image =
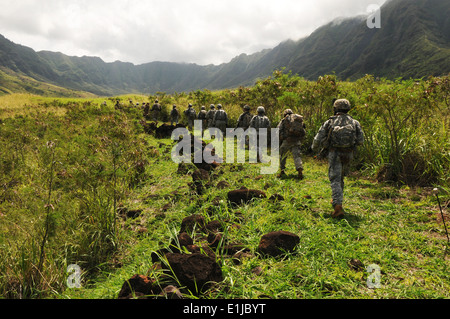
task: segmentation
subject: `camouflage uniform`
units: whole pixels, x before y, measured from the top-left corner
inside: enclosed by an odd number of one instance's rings
[[[319,151],[321,146],[327,148],[328,148],[328,158],[329,168],[328,172],[332,193],[332,204],[335,209],[333,216],[336,217],[342,216],[344,212],[342,208],[344,192],[344,178],[349,172],[351,161],[353,160],[355,148],[364,143],[364,133],[359,122],[347,114],[346,114],[350,108],[350,103],[346,100],[337,100],[335,103],[335,107],[336,115],[332,117],[323,124],[314,139],[312,146],[312,150],[315,152]],[[353,146],[344,148],[335,147],[330,141],[330,131],[337,122],[344,123],[353,123],[355,130],[355,141]]]
[[[179,112],[176,108],[176,105],[173,105],[173,108],[170,114],[171,125],[176,124],[178,124],[179,118]]]
[[[206,115],[207,123],[207,128],[213,127],[213,123],[215,112],[216,114],[215,106],[213,105],[211,105],[209,110]]]
[[[227,113],[223,110],[221,105],[219,103],[218,108],[218,110],[216,111],[214,115],[213,126],[216,127],[221,130],[223,134],[225,134],[228,121],[228,117]]]
[[[184,111],[184,113],[187,119],[188,125],[188,129],[191,130],[193,129],[195,118],[196,120],[196,112],[191,103],[190,105],[189,103],[188,108],[188,109]]]
[[[249,128],[254,128],[256,129],[257,137],[257,158],[259,162],[260,160],[261,149],[260,146],[260,140],[262,136],[260,136],[260,129],[266,128],[267,129],[267,133],[266,138],[268,139],[270,136],[270,130],[271,126],[270,121],[266,115],[265,117],[265,111],[264,107],[260,106],[257,111],[258,114],[254,116],[250,122]],[[267,146],[269,142],[267,139]]]
[[[244,113],[242,113],[238,119],[237,123],[236,128],[242,128],[244,131],[248,129],[250,125],[250,122],[253,117],[253,116],[250,112],[250,108],[247,104],[244,107]],[[249,145],[249,137],[247,134],[244,141],[242,141],[242,144],[238,145],[242,148]]]
[[[247,130],[250,124],[250,122],[253,117],[253,116],[250,112],[250,108],[247,104],[245,107],[244,105],[244,113],[242,113],[238,119],[237,123],[236,128],[242,128],[245,130]]]
[[[203,106],[202,105],[201,110],[198,115],[198,120],[201,120],[202,122],[202,128],[203,130],[206,129],[207,123],[207,118],[206,116],[207,114],[205,106]]]
[[[280,167],[281,171],[280,176],[284,175],[284,171],[286,168],[286,164],[287,158],[289,151],[292,153],[295,167],[299,174],[299,178],[303,178],[302,171],[303,173],[303,164],[301,156],[301,139],[297,137],[293,137],[288,135],[286,127],[286,122],[290,119],[287,117],[294,113],[289,109],[284,112],[285,117],[281,120],[277,127],[279,130],[279,136],[281,145],[279,149],[280,155]]]
[[[159,115],[162,109],[160,104],[159,103],[157,99],[152,107],[151,111],[152,115],[152,120],[154,121],[158,121],[159,117]]]

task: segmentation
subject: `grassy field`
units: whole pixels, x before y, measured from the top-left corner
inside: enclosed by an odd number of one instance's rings
[[[345,206],[348,213],[344,219],[331,219],[331,192],[327,176],[327,163],[304,155],[305,179],[301,181],[294,178],[293,160],[288,160],[288,178],[280,179],[273,175],[261,175],[261,164],[222,164],[211,175],[211,186],[198,196],[188,184],[192,182],[191,171],[180,173],[170,154],[174,142],[169,139],[158,139],[145,133],[141,123],[142,111],[138,108],[114,109],[114,99],[88,99],[48,98],[20,95],[8,95],[0,98],[1,157],[0,196],[0,295],[5,298],[116,299],[124,282],[135,274],[159,276],[151,257],[153,251],[166,247],[179,234],[182,218],[198,213],[208,221],[217,220],[224,222],[224,241],[243,244],[250,252],[238,262],[216,251],[225,280],[200,297],[209,299],[300,298],[338,299],[349,298],[450,298],[449,253],[444,256],[447,239],[433,187],[442,187],[441,199],[448,225],[448,185],[438,183],[423,187],[378,182],[372,166],[360,167],[346,179]],[[280,230],[289,231],[301,237],[295,251],[278,258],[261,256],[256,249],[263,234]],[[267,197],[239,207],[229,206],[226,192],[243,187],[265,191]],[[69,264],[79,264],[82,270],[81,288],[67,288],[67,268]],[[367,281],[372,274],[367,269],[371,264],[379,267],[380,288],[369,288]],[[123,208],[141,212],[136,218],[123,218],[117,212]],[[152,102],[153,97],[125,96],[116,98],[126,103],[130,100]],[[179,96],[175,100],[183,106],[190,96]],[[225,180],[229,185],[222,190],[214,186]],[[200,242],[206,240],[193,231],[192,237]],[[280,194],[284,200],[274,201],[268,197]],[[232,115],[238,114],[239,106],[234,104]],[[187,292],[185,298],[199,298]]]
[[[281,180],[273,176],[260,177],[258,165],[248,164],[237,169],[233,166],[223,167],[215,182],[225,180],[230,184],[229,191],[243,186],[254,189],[265,190],[268,196],[279,194],[284,197],[284,201],[274,202],[264,199],[234,210],[226,205],[226,190],[209,189],[203,196],[192,195],[187,183],[191,180],[189,176],[180,176],[176,173],[177,167],[167,162],[153,163],[151,186],[145,186],[130,197],[127,207],[144,210],[142,216],[126,224],[125,229],[134,230],[127,241],[131,243],[121,254],[120,269],[105,272],[81,289],[73,289],[65,292],[61,297],[74,298],[116,298],[124,282],[134,274],[153,275],[151,253],[168,245],[178,232],[182,218],[194,213],[203,215],[208,220],[236,220],[237,213],[241,217],[238,227],[230,225],[226,232],[228,241],[242,243],[253,252],[237,266],[230,257],[221,261],[225,279],[208,298],[289,298],[449,298],[449,256],[443,258],[446,241],[443,225],[439,218],[436,201],[428,189],[397,188],[379,184],[361,175],[353,175],[348,180],[346,194],[346,204],[348,215],[342,220],[331,219],[330,190],[326,175],[327,165],[305,156],[305,180],[301,181],[291,178]],[[300,243],[295,252],[282,258],[261,257],[256,251],[261,235],[279,229],[300,235]],[[376,263],[381,269],[381,288],[371,290],[367,285],[368,272],[365,267]],[[222,199],[222,203],[211,212],[212,202],[218,197]],[[351,265],[353,259],[362,261],[362,268],[354,269]],[[169,196],[175,188],[182,196],[175,198]],[[141,227],[145,228],[145,232],[140,232]],[[292,170],[293,163],[288,163]]]

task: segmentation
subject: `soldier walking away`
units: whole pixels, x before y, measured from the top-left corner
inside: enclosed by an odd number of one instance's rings
[[[201,110],[198,115],[198,120],[201,120],[202,122],[202,129],[205,130],[207,125],[207,114],[206,107],[202,105]]]
[[[184,111],[184,113],[187,119],[188,125],[188,129],[191,130],[193,129],[194,123],[195,120],[197,115],[195,110],[192,105],[193,104],[189,104],[188,107],[188,109]]]
[[[155,102],[152,107],[151,111],[152,115],[152,120],[157,122],[160,116],[161,110],[162,110],[161,105],[160,105],[158,100],[155,100]]]
[[[250,112],[250,106],[246,105],[245,105],[243,109],[244,109],[244,113],[242,113],[238,119],[236,127],[236,129],[239,128],[246,130],[249,128],[251,119],[253,118],[253,116]],[[245,145],[248,146],[249,142],[249,136],[247,135],[246,134]],[[243,144],[239,146],[242,148],[244,148],[244,144]]]
[[[173,105],[173,108],[170,114],[170,119],[172,127],[174,123],[178,125],[180,113],[179,112],[176,105]]]
[[[286,176],[285,170],[288,153],[291,152],[293,156],[295,167],[298,173],[298,179],[303,180],[303,164],[301,156],[301,144],[306,134],[306,127],[302,115],[294,114],[291,109],[284,110],[284,118],[280,122],[277,127],[279,129],[280,149],[280,165],[281,171],[278,177],[282,177]]]
[[[262,154],[261,145],[260,139],[263,137],[267,138],[269,135],[270,125],[271,127],[270,121],[266,115],[265,114],[265,109],[262,105],[257,108],[257,115],[253,116],[253,118],[251,119],[249,127],[251,128],[255,128],[256,129],[257,137],[257,161],[259,162],[261,161],[260,154]],[[266,128],[268,133],[264,136],[260,134],[260,130]]]
[[[238,119],[237,123],[236,128],[242,128],[245,130],[247,130],[249,128],[250,122],[253,117],[253,116],[250,112],[250,106],[246,105],[245,105],[243,109],[244,109],[244,113],[242,113]]]
[[[143,115],[146,121],[150,121],[151,120],[150,113],[150,104],[148,103],[146,103],[143,110]]]
[[[207,128],[213,127],[213,123],[215,112],[216,114],[215,105],[211,104],[210,106],[210,110],[208,111],[206,115],[207,121]]]
[[[223,109],[221,104],[218,104],[217,107],[218,108],[214,115],[213,126],[216,127],[221,130],[223,134],[225,134],[227,125],[228,123],[228,116],[225,110]]]
[[[349,101],[345,99],[340,99],[335,101],[334,106],[335,115],[333,116],[323,124],[314,139],[311,148],[316,154],[322,147],[328,150],[328,162],[329,167],[328,172],[332,193],[332,205],[334,210],[331,216],[335,218],[342,217],[345,213],[343,208],[344,186],[344,178],[349,172],[351,162],[354,156],[354,152],[357,146],[363,145],[364,141],[364,133],[359,122],[347,114],[351,109],[351,105]]]

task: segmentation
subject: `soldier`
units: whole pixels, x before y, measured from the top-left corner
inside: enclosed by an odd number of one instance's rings
[[[150,104],[148,103],[146,103],[143,110],[143,114],[144,118],[148,121],[151,119],[150,116]]]
[[[152,120],[157,122],[158,121],[161,110],[162,110],[161,105],[160,105],[158,100],[155,100],[155,102],[152,107],[151,111],[152,115]]]
[[[353,158],[356,147],[364,144],[364,133],[359,122],[347,114],[351,108],[350,102],[345,99],[340,99],[335,101],[334,106],[335,115],[333,116],[323,124],[314,139],[311,148],[316,154],[322,146],[328,150],[328,157],[329,169],[328,173],[332,192],[332,204],[334,211],[331,216],[335,218],[343,216],[345,212],[342,206],[343,202],[344,182],[344,178],[348,173],[350,168],[350,164]]]
[[[250,122],[253,117],[251,113],[250,112],[250,107],[247,105],[245,105],[244,108],[244,113],[242,113],[238,119],[237,123],[236,128],[242,128],[245,130],[247,130],[250,124]]]
[[[301,143],[306,134],[305,125],[303,121],[303,117],[297,114],[294,114],[291,109],[284,110],[284,118],[280,122],[277,127],[279,129],[280,149],[279,148],[280,156],[280,165],[281,171],[278,177],[282,177],[286,176],[285,171],[288,152],[291,152],[293,156],[295,167],[298,173],[298,179],[303,180],[303,165],[301,157]]]
[[[221,104],[218,104],[217,108],[219,109],[215,112],[213,123],[213,126],[218,128],[223,132],[221,133],[225,134],[227,125],[228,123],[228,116],[225,110],[224,111]]]
[[[171,125],[176,124],[178,124],[179,118],[180,115],[176,105],[173,105],[173,108],[170,114]]]
[[[239,128],[246,130],[249,128],[251,119],[253,118],[253,116],[250,112],[250,106],[246,105],[244,107],[244,113],[242,113],[238,119],[236,127],[236,129]],[[247,134],[244,142],[247,147],[249,143],[249,138]],[[241,144],[240,147],[243,148],[244,148],[244,144]]]
[[[188,129],[191,130],[193,129],[195,118],[196,120],[196,112],[191,103],[190,105],[189,103],[188,108],[188,109],[184,111],[184,113],[187,119],[188,125]]]
[[[216,114],[215,105],[211,104],[210,106],[210,110],[208,111],[206,115],[207,121],[207,128],[213,127],[213,123],[215,112]]]
[[[207,116],[206,107],[202,105],[201,110],[198,115],[198,120],[201,120],[202,122],[202,128],[203,130],[206,129],[207,123]]]
[[[259,140],[263,137],[260,133],[260,129],[267,129],[267,133],[265,137],[266,138],[266,140],[269,135],[270,127],[270,121],[266,115],[265,114],[265,109],[262,105],[257,108],[257,115],[253,116],[253,118],[251,119],[249,127],[251,128],[255,128],[256,129],[257,137],[257,161],[260,162],[261,158],[260,159],[261,149],[261,140]]]

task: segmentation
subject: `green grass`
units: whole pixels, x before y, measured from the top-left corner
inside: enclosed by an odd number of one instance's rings
[[[230,208],[224,203],[213,211],[212,217],[208,213],[211,201],[217,196],[225,199],[227,190],[210,189],[202,196],[192,195],[185,185],[191,179],[176,174],[176,166],[167,161],[153,164],[154,179],[160,181],[150,187],[144,187],[129,197],[129,205],[135,207],[147,207],[145,216],[133,223],[140,223],[149,230],[139,238],[135,239],[123,256],[122,268],[107,273],[86,284],[84,288],[66,291],[63,296],[67,298],[116,298],[123,283],[134,274],[149,274],[152,264],[150,256],[151,252],[167,246],[175,231],[179,229],[182,218],[194,213],[201,213],[207,220],[233,218],[238,210],[244,217],[238,229],[229,226],[227,236],[228,241],[242,243],[252,251],[251,256],[244,258],[238,266],[229,258],[224,258],[222,268],[225,279],[207,298],[247,299],[266,298],[449,298],[448,256],[443,260],[444,247],[446,242],[442,224],[436,220],[436,205],[430,195],[419,195],[417,190],[394,190],[390,187],[381,185],[359,176],[349,177],[347,181],[346,200],[347,216],[341,220],[331,219],[330,190],[326,175],[327,165],[305,156],[305,181],[290,179],[280,180],[270,174],[259,179],[259,164],[245,164],[240,172],[232,169],[233,165],[225,165],[220,169],[223,173],[215,181],[227,180],[230,185],[230,190],[243,185],[249,188],[264,189],[269,196],[276,193],[281,194],[286,200],[279,202],[270,202],[267,198],[236,209]],[[277,230],[290,231],[300,236],[300,243],[294,252],[282,258],[263,258],[255,252],[262,234]],[[381,289],[368,289],[366,281],[369,274],[365,269],[353,270],[348,264],[351,259],[359,259],[366,267],[374,263],[381,267]],[[175,188],[184,193],[183,200],[174,202],[163,198]],[[159,209],[168,202],[172,205],[163,217],[158,216]],[[262,267],[262,274],[256,275],[251,271],[257,267]],[[160,195],[148,201],[148,195]]]
[[[429,187],[410,187],[375,182],[373,167],[361,168],[346,179],[345,201],[346,217],[340,220],[331,219],[331,191],[327,175],[327,163],[304,155],[305,180],[296,181],[292,158],[288,160],[288,178],[280,179],[273,175],[261,175],[261,164],[223,164],[212,174],[212,185],[225,180],[231,185],[225,189],[207,188],[202,195],[196,195],[188,185],[192,180],[190,174],[177,174],[178,166],[171,159],[170,152],[174,144],[170,139],[158,140],[144,133],[141,123],[142,113],[137,109],[114,110],[112,99],[102,106],[103,99],[60,99],[20,96],[1,97],[2,108],[9,111],[0,121],[0,253],[0,296],[7,298],[59,298],[116,299],[124,282],[135,274],[159,276],[152,262],[151,253],[166,246],[178,234],[183,218],[192,214],[202,214],[207,221],[218,220],[225,222],[224,237],[229,242],[242,244],[252,252],[238,263],[218,252],[218,261],[222,267],[225,280],[200,298],[252,299],[257,298],[450,298],[449,256],[443,257],[447,240],[435,197]],[[293,232],[301,238],[295,251],[280,258],[261,257],[256,250],[262,235],[277,230]],[[258,200],[237,208],[227,205],[227,191],[243,187],[266,191],[267,197],[277,194],[284,196],[284,201]],[[68,264],[77,263],[83,268],[82,289],[68,289],[66,283]],[[373,263],[381,268],[381,288],[371,289],[367,287],[368,271],[364,268]],[[113,210],[120,207],[143,211],[137,218],[124,220]],[[48,141],[55,142],[55,164],[50,165]],[[348,265],[353,258],[361,261],[364,267],[354,270]],[[442,184],[442,202],[448,202],[447,184]],[[37,272],[39,257],[44,249],[45,255],[43,267]],[[124,96],[122,100],[144,101],[146,97]],[[47,224],[49,233],[44,247],[40,247]],[[205,242],[200,234],[193,233],[196,241]],[[263,271],[259,274],[254,273],[258,266]],[[233,110],[238,114],[236,103]]]

